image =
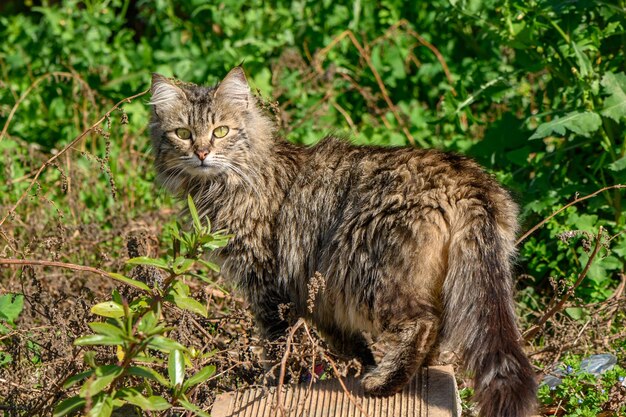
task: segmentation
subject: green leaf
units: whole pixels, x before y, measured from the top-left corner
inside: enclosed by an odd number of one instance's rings
[[[95,314],[105,317],[116,318],[124,316],[124,310],[123,306],[113,301],[108,301],[106,302],[98,303],[92,307],[90,311]]]
[[[94,370],[92,368],[91,370],[85,371],[67,378],[63,385],[63,389],[67,389],[74,385],[78,382],[94,374]]]
[[[162,396],[152,396],[146,397],[136,388],[123,388],[116,393],[115,397],[123,400],[144,410],[151,411],[162,411],[171,408],[171,405]]]
[[[24,303],[24,298],[23,294],[13,294],[10,293],[0,296],[0,319],[3,319],[9,323],[14,325],[14,322],[22,311]]]
[[[625,156],[621,158],[608,165],[608,167],[610,170],[618,172],[623,170],[626,169],[626,156]]]
[[[96,368],[97,366],[95,359],[96,355],[96,352],[92,351],[85,351],[83,355],[83,360],[85,364],[92,368]],[[73,343],[76,344],[76,341]]]
[[[572,42],[573,49],[580,69],[580,73],[584,78],[591,74],[593,70],[591,62],[588,57],[584,52],[579,44]]]
[[[108,276],[116,280],[139,289],[149,292],[151,292],[151,290],[149,286],[142,282],[124,276],[120,274],[114,273],[108,273]]]
[[[13,357],[9,354],[5,352],[1,351],[0,352],[0,367],[2,367],[2,366],[12,362],[13,361]]]
[[[173,269],[175,274],[179,275],[183,274],[189,270],[193,265],[195,261],[191,259],[187,259],[183,257],[177,257],[173,264]]]
[[[623,118],[626,117],[626,75],[622,72],[616,74],[607,72],[602,79],[601,84],[604,88],[604,92],[610,96],[605,99],[603,108],[601,112],[603,116],[608,117],[618,122]]]
[[[104,390],[109,384],[123,372],[124,368],[116,365],[105,365],[95,369],[95,379],[91,379],[85,382],[85,384],[81,387],[80,394],[81,397],[92,397]]]
[[[168,353],[174,350],[187,350],[184,346],[177,342],[173,340],[163,336],[156,335],[156,336],[151,337],[149,342],[148,347],[162,351]]]
[[[155,311],[149,311],[141,318],[138,324],[137,328],[139,332],[146,334],[150,334],[154,330],[158,323],[158,321],[154,312]]]
[[[107,394],[102,394],[93,405],[91,409],[87,415],[87,417],[110,417],[112,413],[113,409],[113,401],[112,397]]]
[[[578,307],[570,307],[565,309],[566,314],[575,320],[579,320],[582,319],[583,315],[584,312],[582,308]]]
[[[179,308],[193,312],[204,317],[208,317],[207,307],[198,301],[190,297],[185,296],[181,296],[177,294],[172,294],[166,298],[173,303]]]
[[[169,381],[165,377],[155,370],[151,368],[143,366],[132,366],[127,369],[127,374],[132,375],[147,379],[150,379],[155,381],[166,387],[170,387]]]
[[[567,130],[580,135],[587,136],[599,129],[601,125],[601,117],[596,113],[587,111],[585,112],[572,112],[562,117],[557,117],[553,120],[539,125],[535,132],[530,138],[531,140],[543,138],[552,134],[555,133],[562,136],[565,135]]]
[[[185,390],[205,381],[215,374],[216,368],[214,365],[208,365],[196,373],[187,380],[184,385]]]
[[[192,412],[197,416],[202,417],[212,417],[207,413],[203,411],[197,406],[182,398],[180,398],[179,400],[178,398],[178,403],[186,409]]]
[[[199,217],[196,207],[192,197],[189,193],[188,198],[188,206],[190,214],[192,218],[195,230],[198,231],[202,230],[202,226]]]
[[[182,385],[184,378],[185,364],[184,360],[184,356],[181,350],[172,350],[169,355],[168,364],[168,374],[170,381],[172,387],[176,387]]]
[[[123,330],[116,326],[109,323],[101,322],[92,322],[88,325],[95,333],[113,338],[116,337],[120,339],[120,345],[127,336]]]
[[[61,417],[69,414],[85,406],[86,400],[78,396],[75,396],[62,401],[54,408],[53,417]]]
[[[156,267],[160,269],[167,270],[170,268],[166,261],[159,259],[142,256],[143,257],[138,257],[129,259],[126,263],[132,265],[144,265]]]
[[[220,266],[212,262],[201,259],[198,259],[197,261],[204,266],[214,271],[215,272],[219,272],[220,270]]]
[[[98,345],[109,346],[120,345],[121,343],[119,337],[111,337],[103,335],[98,334],[89,335],[80,337],[74,341],[74,345],[79,346]]]

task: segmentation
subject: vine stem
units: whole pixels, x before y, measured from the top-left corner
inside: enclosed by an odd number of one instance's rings
[[[41,166],[36,172],[33,178],[27,188],[20,196],[17,201],[0,221],[0,228],[6,220],[16,209],[28,194],[37,181],[38,178],[49,165],[65,153],[88,134],[91,132],[103,122],[109,118],[112,112],[118,109],[122,104],[129,103],[133,100],[147,94],[151,90],[147,90],[123,99],[116,104],[97,121],[79,135],[61,150],[41,165]]]
[[[515,244],[518,245],[546,223],[551,219],[568,208],[580,202],[596,196],[597,195],[605,191],[613,189],[622,189],[626,188],[626,184],[615,184],[617,185],[608,186],[600,189],[590,194],[576,199],[557,210],[527,231],[527,232],[518,239]]]

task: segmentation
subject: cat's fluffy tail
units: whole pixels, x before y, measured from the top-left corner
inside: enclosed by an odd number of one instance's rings
[[[528,417],[535,408],[537,386],[530,363],[522,349],[519,332],[516,323],[512,290],[511,262],[514,251],[515,219],[515,207],[511,204],[511,212],[506,215],[491,211],[486,207],[474,207],[465,213],[472,213],[454,225],[450,244],[448,270],[443,289],[444,311],[442,334],[442,342],[460,352],[467,371],[474,374],[475,400],[478,404],[481,417]]]

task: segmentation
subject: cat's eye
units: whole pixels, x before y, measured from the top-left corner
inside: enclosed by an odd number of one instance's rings
[[[222,138],[228,134],[229,130],[230,129],[226,126],[219,126],[213,130],[213,136],[217,138]]]
[[[180,129],[176,129],[175,134],[181,139],[182,139],[186,140],[191,138],[191,131],[185,128],[178,128]]]

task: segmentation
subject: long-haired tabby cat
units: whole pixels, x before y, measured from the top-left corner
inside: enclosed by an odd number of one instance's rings
[[[159,181],[180,198],[191,194],[201,214],[209,216],[216,228],[225,229],[236,235],[220,254],[224,274],[244,290],[262,334],[271,340],[283,335],[288,325],[279,313],[279,305],[292,303],[300,315],[309,317],[332,346],[343,354],[358,357],[367,370],[361,381],[367,394],[385,396],[397,392],[440,347],[456,351],[474,377],[476,397],[483,417],[523,417],[534,409],[536,385],[530,364],[521,347],[512,297],[511,259],[514,253],[517,209],[509,194],[469,158],[433,150],[355,146],[331,136],[312,147],[296,146],[277,136],[273,120],[260,108],[241,68],[236,66],[216,87],[202,87],[173,82],[157,74],[153,75],[151,132]],[[318,270],[326,279],[325,291],[317,297],[312,314],[307,310],[308,283]],[[389,348],[377,365],[362,332],[384,338]]]

